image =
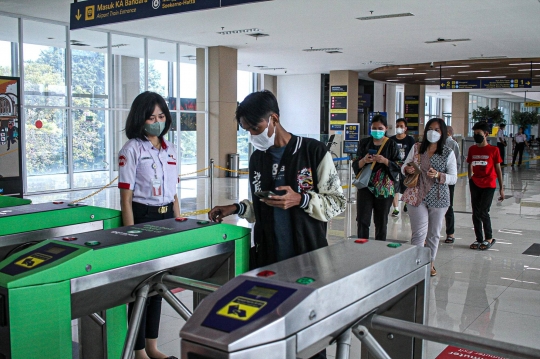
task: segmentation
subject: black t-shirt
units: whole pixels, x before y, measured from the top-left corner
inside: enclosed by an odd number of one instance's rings
[[[416,142],[412,136],[407,135],[402,139],[398,139],[396,135],[393,136],[389,138],[395,142],[396,142],[398,148],[400,153],[398,164],[402,165],[415,143]]]

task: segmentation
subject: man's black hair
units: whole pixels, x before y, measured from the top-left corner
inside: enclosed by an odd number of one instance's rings
[[[501,128],[505,128],[506,126],[506,124],[504,123],[502,123],[498,126]]]
[[[444,146],[445,146],[447,138],[447,128],[446,124],[443,119],[439,118],[431,118],[426,124],[424,130],[423,139],[421,143],[420,149],[420,153],[425,153],[429,147],[430,143],[427,138],[427,133],[432,123],[436,122],[440,125],[441,137],[437,143],[437,150],[434,152],[442,156]]]
[[[378,114],[374,116],[372,120],[372,124],[376,122],[380,122],[381,123],[386,127],[388,127],[387,122],[387,120],[385,116]]]
[[[408,123],[406,119],[404,118],[398,118],[396,121],[396,126],[399,122],[403,122],[405,127],[407,127]]]
[[[472,130],[480,130],[484,132],[485,133],[491,133],[490,126],[487,122],[481,121],[474,124]]]
[[[277,100],[273,93],[267,90],[250,93],[237,107],[235,118],[239,123],[242,117],[246,123],[253,127],[257,125],[268,117],[273,113],[277,114],[279,117],[279,109]]]
[[[125,130],[128,139],[138,138],[143,140],[147,140],[144,128],[145,121],[149,119],[153,115],[156,105],[158,105],[166,118],[165,124],[165,128],[161,134],[160,137],[167,133],[170,128],[172,121],[171,115],[167,105],[162,96],[154,92],[147,91],[138,95],[134,100],[127,118]]]

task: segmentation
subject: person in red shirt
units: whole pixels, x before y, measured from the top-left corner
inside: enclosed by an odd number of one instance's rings
[[[469,246],[473,249],[488,250],[496,241],[492,235],[491,221],[489,212],[496,189],[498,179],[499,185],[499,201],[504,200],[504,195],[503,178],[501,168],[502,159],[498,148],[488,144],[487,139],[490,132],[489,125],[485,122],[478,122],[473,127],[475,145],[471,146],[469,150],[467,159],[469,184],[471,196],[472,218],[476,237],[476,241]]]

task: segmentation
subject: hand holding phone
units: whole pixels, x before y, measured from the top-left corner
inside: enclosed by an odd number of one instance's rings
[[[269,198],[271,196],[275,196],[276,194],[274,192],[270,191],[258,191],[260,192],[256,192],[253,194],[262,199]]]
[[[368,152],[368,154],[372,156],[377,154],[377,150],[375,149],[369,149]]]

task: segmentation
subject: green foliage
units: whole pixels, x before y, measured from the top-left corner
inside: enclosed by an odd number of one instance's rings
[[[526,112],[514,111],[511,119],[513,124],[520,126],[526,127],[529,125],[535,125],[540,123],[540,114],[539,114],[535,112]]]
[[[472,111],[472,119],[476,122],[483,121],[487,121],[487,122],[491,121],[495,124],[505,123],[504,114],[500,109],[496,108],[490,109],[488,106],[484,107],[480,107]]]
[[[9,67],[5,66],[0,66],[0,76],[11,76],[11,71]]]

